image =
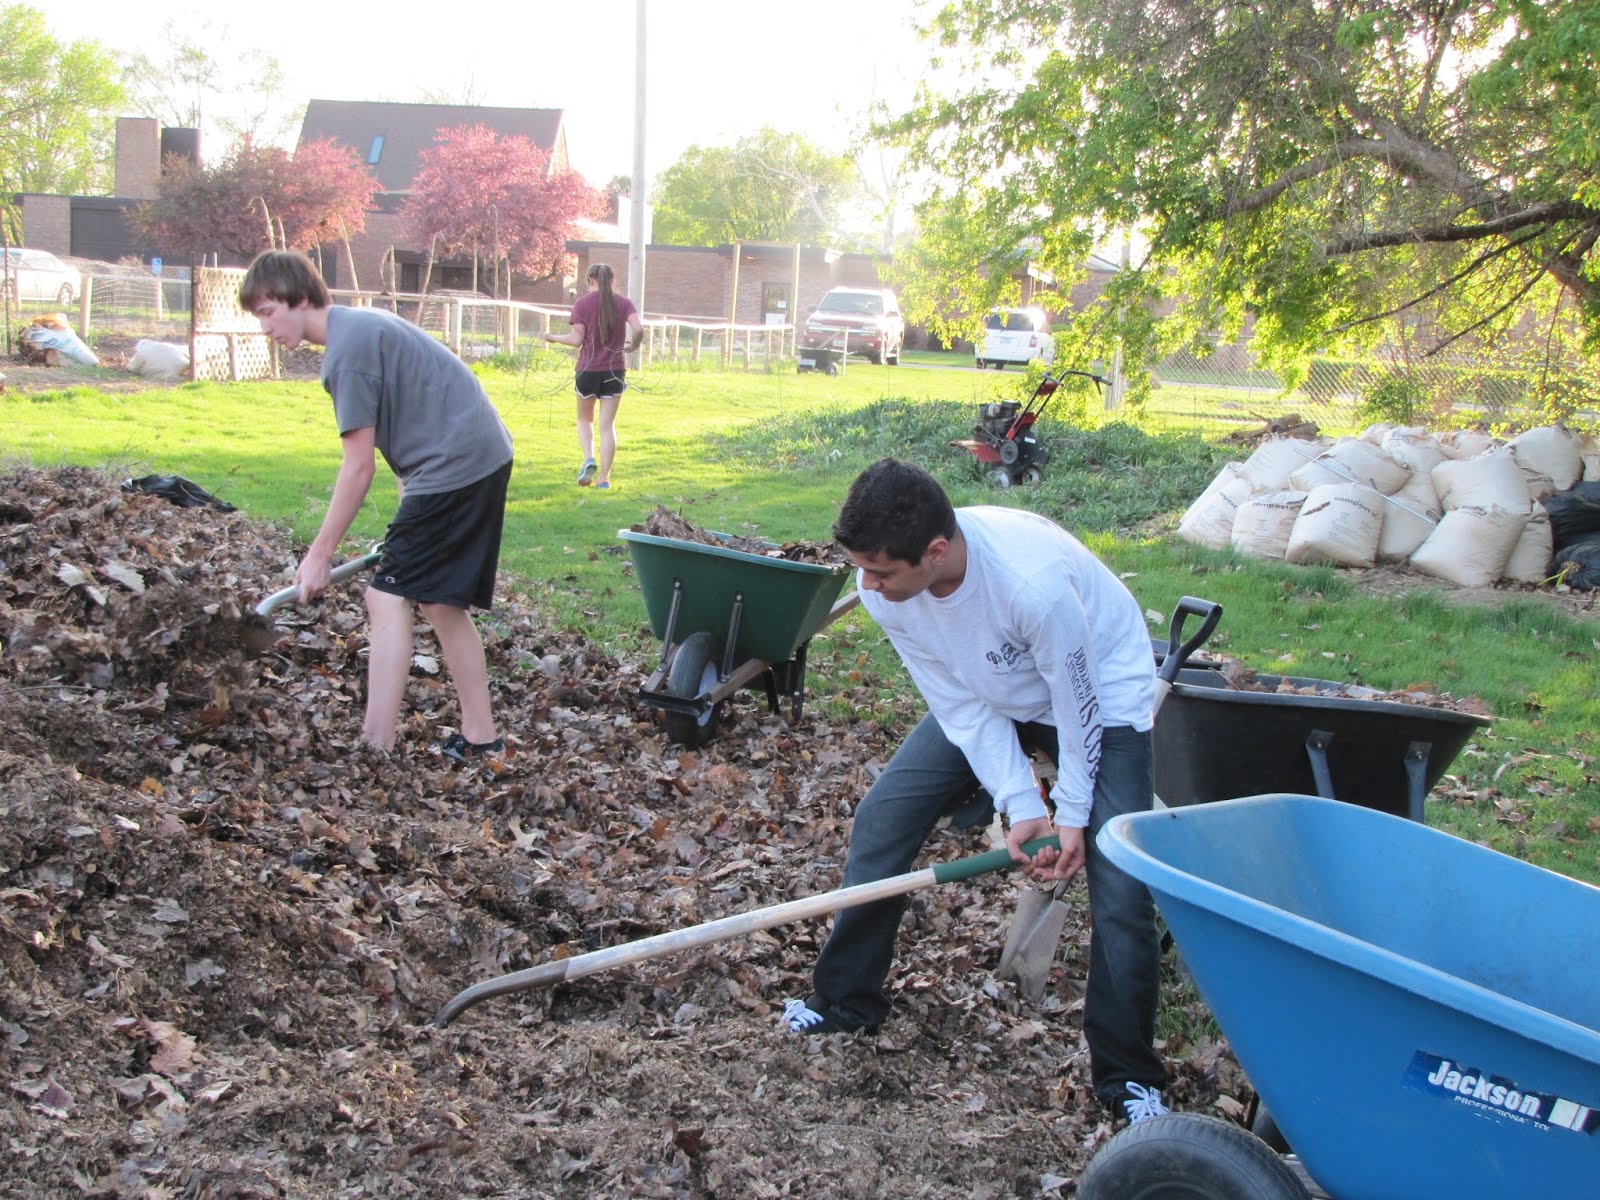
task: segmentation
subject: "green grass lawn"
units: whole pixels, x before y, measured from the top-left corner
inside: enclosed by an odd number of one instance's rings
[[[1177,516],[1232,453],[1191,434],[1148,433],[1123,423],[1085,431],[1048,416],[1039,428],[1053,454],[1041,486],[1000,491],[950,439],[969,436],[977,403],[1005,394],[1023,400],[1031,389],[1022,374],[853,366],[843,376],[654,368],[638,373],[623,403],[614,490],[579,489],[569,361],[558,355],[539,355],[513,370],[483,368],[480,375],[517,441],[502,565],[549,615],[625,655],[659,655],[619,531],[665,504],[701,527],[779,539],[825,540],[847,484],[864,465],[888,453],[914,459],[937,473],[958,504],[1015,503],[1046,513],[1080,535],[1122,576],[1148,613],[1166,615],[1185,593],[1222,602],[1227,612],[1212,647],[1270,673],[1355,681],[1386,690],[1415,686],[1483,700],[1500,720],[1471,743],[1430,801],[1429,821],[1580,878],[1600,882],[1600,789],[1595,762],[1600,706],[1593,680],[1600,622],[1570,618],[1515,592],[1499,607],[1461,608],[1419,578],[1417,591],[1400,600],[1363,594],[1338,570],[1267,563],[1196,549],[1169,536]],[[85,388],[44,396],[0,395],[5,450],[39,465],[108,464],[122,474],[179,473],[306,540],[320,521],[340,455],[329,402],[317,383],[194,384],[116,395]],[[873,703],[908,686],[882,639],[858,611],[815,639],[809,664],[810,704],[842,720],[891,719]],[[382,471],[349,542],[352,551],[381,536],[394,502],[393,481]]]

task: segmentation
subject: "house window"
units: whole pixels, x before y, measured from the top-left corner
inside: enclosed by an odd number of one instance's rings
[[[372,141],[371,146],[366,161],[370,165],[375,165],[380,161],[385,138],[384,135],[375,135]]]

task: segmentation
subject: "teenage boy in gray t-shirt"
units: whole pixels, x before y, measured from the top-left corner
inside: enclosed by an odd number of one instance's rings
[[[333,555],[362,505],[375,473],[375,450],[396,473],[401,500],[365,597],[370,623],[365,741],[380,749],[391,750],[412,656],[412,605],[418,606],[438,638],[460,702],[460,728],[441,743],[442,752],[460,762],[504,749],[492,712],[483,646],[468,608],[491,606],[513,450],[510,436],[472,371],[437,340],[393,314],[379,310],[332,306],[326,283],[308,258],[295,252],[267,251],[254,259],[240,287],[241,304],[259,319],[263,332],[290,351],[305,342],[327,347],[320,378],[332,399],[344,453],[328,510],[295,575],[303,603],[327,588]]]

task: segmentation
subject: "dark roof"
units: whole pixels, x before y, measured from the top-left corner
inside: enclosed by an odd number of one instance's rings
[[[561,135],[564,110],[492,107],[442,104],[348,101],[312,99],[308,104],[300,135],[301,144],[327,136],[353,148],[367,162],[377,137],[384,138],[375,168],[381,186],[388,192],[408,190],[417,171],[419,152],[435,145],[437,130],[481,124],[503,135],[522,135],[543,149],[553,152]]]

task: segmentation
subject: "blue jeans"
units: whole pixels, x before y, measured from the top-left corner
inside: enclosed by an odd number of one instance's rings
[[[1095,845],[1095,834],[1112,815],[1152,808],[1151,735],[1120,726],[1105,728],[1086,838],[1088,887],[1092,928],[1084,1019],[1094,1090],[1107,1102],[1120,1098],[1125,1082],[1164,1087],[1166,1070],[1152,1047],[1159,992],[1160,948],[1153,903],[1146,887],[1107,861]],[[946,738],[931,714],[916,726],[856,808],[842,886],[869,882],[910,871],[941,815],[970,816],[974,795],[984,796],[962,752]],[[867,1027],[885,1020],[891,1006],[882,986],[889,972],[905,899],[899,897],[841,911],[814,967],[812,1008]],[[1018,724],[1021,745],[1057,758],[1056,729],[1043,723]]]

